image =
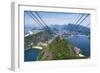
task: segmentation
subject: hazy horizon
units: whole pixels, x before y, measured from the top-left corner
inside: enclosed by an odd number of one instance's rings
[[[87,24],[90,24],[90,14],[86,13],[70,13],[64,12],[66,13],[62,12],[51,12],[37,11],[37,12],[42,19],[46,24],[47,26],[52,25],[62,25],[75,24],[76,22],[77,24],[80,23],[85,17],[85,20],[79,25],[87,26],[85,27],[89,27],[91,26]],[[43,27],[33,19],[35,15],[39,21],[41,21],[37,15],[34,11],[24,11],[24,21],[25,19],[24,23],[25,27],[31,26],[35,27],[33,26],[36,26]],[[27,13],[32,12],[34,14],[33,18]],[[82,17],[78,23],[77,23],[77,22],[78,21],[80,17]],[[82,16],[83,14],[83,18]]]

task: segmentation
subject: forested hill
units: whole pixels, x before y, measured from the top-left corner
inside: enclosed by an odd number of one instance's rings
[[[70,44],[68,40],[60,37],[56,37],[55,40],[53,40],[50,44],[49,43],[47,47],[44,47],[39,55],[38,59],[41,60],[56,60],[69,59],[79,58],[79,56],[75,54],[74,50],[73,49],[74,47]]]

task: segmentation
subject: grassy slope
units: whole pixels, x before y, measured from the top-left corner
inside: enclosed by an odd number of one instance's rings
[[[68,42],[69,41],[65,39],[61,39],[60,37],[57,37],[56,39],[51,42],[53,43],[51,43],[46,47],[44,47],[40,54],[38,58],[40,60],[56,60],[69,59],[79,58],[79,56],[76,56],[76,55],[73,50],[73,46]]]

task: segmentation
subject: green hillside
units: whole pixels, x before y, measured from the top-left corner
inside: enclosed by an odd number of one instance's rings
[[[51,36],[50,35],[47,31],[42,31],[40,32],[39,32],[35,34],[30,35],[26,37],[24,37],[24,41],[25,51],[28,47],[29,49],[31,45],[34,46],[36,46],[39,42],[46,43],[44,42],[49,40]]]
[[[73,49],[73,47],[69,42],[68,40],[63,38],[57,37],[56,36],[55,40],[53,40],[50,44],[49,43],[47,47],[43,47],[42,51],[41,52],[38,57],[39,60],[57,60],[70,59],[78,58],[80,57],[76,55]]]

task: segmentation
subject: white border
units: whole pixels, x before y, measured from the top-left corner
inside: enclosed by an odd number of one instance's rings
[[[14,51],[12,48],[12,60],[11,69],[16,70],[21,70],[25,69],[26,70],[30,70],[34,69],[35,70],[52,68],[52,69],[56,67],[58,68],[63,67],[72,67],[87,66],[92,66],[96,65],[96,61],[97,59],[96,54],[97,48],[94,49],[95,45],[94,45],[93,41],[95,41],[94,37],[96,36],[92,35],[96,32],[92,29],[95,29],[96,20],[95,16],[96,18],[96,12],[95,8],[92,7],[84,8],[84,6],[78,7],[70,6],[72,7],[68,6],[64,7],[60,6],[51,6],[35,5],[30,4],[32,3],[27,4],[29,3],[13,3],[12,6],[13,4],[12,9],[13,7],[12,12],[13,15],[12,20],[13,22],[11,23],[15,25],[12,26],[12,29],[15,30],[11,33],[13,33],[13,42],[12,40]],[[90,13],[91,15],[91,59],[74,60],[69,60],[53,61],[45,61],[29,62],[24,62],[24,10],[29,10],[33,11],[31,10],[40,11],[44,11],[59,12],[66,12],[81,13]]]

